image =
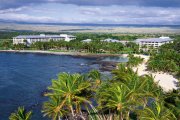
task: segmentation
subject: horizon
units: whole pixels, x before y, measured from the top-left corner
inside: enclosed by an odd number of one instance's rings
[[[90,1],[86,0],[75,0],[77,1],[69,0],[31,0],[25,1],[21,0],[17,0],[9,1],[1,0],[0,9],[0,23],[4,23],[35,24],[84,24],[107,25],[166,25],[180,25],[180,0],[153,0],[149,1],[141,0],[131,0],[127,1],[123,0],[110,0],[112,1],[104,0],[94,0]]]
[[[62,23],[64,22],[60,23],[62,22],[57,23],[45,22],[44,23],[38,22],[27,22],[11,21],[0,21],[0,24],[5,23],[6,25],[6,23],[10,24],[14,24],[29,25],[27,24],[32,25],[57,25],[72,26],[97,26],[95,25],[100,26],[140,26],[138,27],[145,26],[150,26],[154,27],[152,26],[158,26],[156,27],[161,26],[166,26],[164,27],[169,26],[180,26],[180,24],[127,24],[111,23],[72,23],[74,22],[70,23]]]

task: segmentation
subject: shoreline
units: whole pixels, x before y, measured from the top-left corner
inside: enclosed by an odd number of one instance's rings
[[[131,68],[135,71],[134,72],[138,71],[137,72],[139,76],[147,74],[148,75],[152,75],[154,77],[154,81],[157,82],[158,82],[159,86],[161,86],[165,92],[175,89],[177,89],[177,87],[175,83],[178,82],[177,78],[176,78],[172,75],[168,73],[164,73],[158,72],[155,73],[150,71],[147,71],[147,66],[146,64],[149,59],[149,56],[134,54],[136,57],[139,56],[142,58],[144,58],[144,62],[136,67]],[[1,52],[14,53],[26,53],[41,54],[58,55],[67,55],[77,57],[94,58],[98,59],[96,60],[100,60],[104,57],[109,57],[113,56],[118,57],[126,57],[129,55],[127,54],[106,54],[102,53],[102,54],[91,53],[73,52],[60,52],[52,51],[34,50],[0,50],[0,54]],[[104,68],[105,67],[114,66],[114,62],[106,62],[107,65],[103,66],[103,70]],[[166,78],[166,80],[163,79]],[[109,67],[108,70],[109,72]]]
[[[37,50],[0,50],[0,52],[16,53],[32,53],[43,54],[58,55],[66,55],[75,56],[79,57],[78,56],[82,57],[97,58],[101,57],[116,56],[126,57],[129,55],[127,54],[111,54],[107,53],[109,54],[101,53],[103,54],[98,53],[100,54],[96,53],[89,53],[75,52],[59,52],[51,51]]]
[[[174,76],[169,73],[157,72],[148,71],[147,68],[147,61],[149,60],[149,56],[139,55],[134,55],[136,56],[140,56],[141,58],[145,58],[144,59],[143,63],[138,65],[137,67],[133,67],[134,72],[136,72],[137,70],[138,75],[152,75],[154,79],[154,81],[158,83],[159,87],[160,85],[162,89],[166,92],[170,91],[174,89],[178,89],[178,86],[177,88],[176,84],[178,81],[178,79],[174,77]]]

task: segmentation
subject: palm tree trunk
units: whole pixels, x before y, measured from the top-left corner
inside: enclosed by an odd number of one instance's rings
[[[74,111],[72,106],[70,106],[72,116],[74,117],[75,116]]]
[[[129,120],[129,117],[130,111],[127,112],[126,120]]]
[[[109,114],[110,116],[109,120],[113,120],[113,114],[111,113]]]
[[[84,120],[86,120],[84,116],[83,115],[82,111],[80,109],[80,117]]]
[[[144,102],[143,106],[145,109],[147,102],[146,97],[145,99],[144,97]]]
[[[123,120],[123,113],[121,111],[120,116],[120,120]]]

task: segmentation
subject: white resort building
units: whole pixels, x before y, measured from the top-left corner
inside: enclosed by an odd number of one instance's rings
[[[86,39],[81,41],[84,43],[89,43],[93,41],[90,39]]]
[[[63,40],[68,42],[72,40],[76,39],[76,37],[72,35],[63,34],[57,35],[49,35],[42,34],[38,35],[20,35],[16,37],[13,37],[13,44],[22,44],[31,45],[31,44],[39,41],[43,42],[47,42],[51,40],[56,41]]]
[[[109,39],[101,40],[101,42],[121,42],[119,40],[113,39],[107,38]]]
[[[109,39],[101,40],[101,42],[108,42],[121,43],[124,45],[125,45],[130,41],[125,40],[121,40],[113,39],[107,38]]]
[[[172,39],[168,37],[158,37],[160,38],[155,38],[141,39],[136,39],[135,43],[136,42],[138,45],[139,43],[139,48],[142,50],[146,51],[150,49],[148,48],[152,48],[156,49],[162,45],[168,43],[173,43],[173,39]]]

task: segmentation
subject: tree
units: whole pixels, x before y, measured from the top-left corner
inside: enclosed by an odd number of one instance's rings
[[[101,87],[98,91],[97,96],[97,100],[99,108],[104,111],[110,110],[110,111],[119,116],[119,119],[122,120],[126,117],[128,118],[128,114],[131,108],[132,107],[129,107],[133,105],[133,101],[131,100],[131,96],[132,92],[126,85],[118,83],[114,83],[110,85],[105,89],[103,88],[105,87]]]
[[[149,107],[145,107],[143,110],[139,110],[138,117],[140,120],[176,120],[176,118],[172,112],[168,109],[165,107],[163,102],[158,102],[160,103],[156,102],[153,102]]]
[[[30,120],[32,115],[32,113],[30,110],[29,112],[25,111],[24,107],[18,107],[18,110],[13,113],[11,113],[10,117],[9,115],[9,120]]]
[[[140,57],[135,57],[134,55],[130,54],[129,56],[128,54],[128,59],[129,57],[127,64],[127,66],[129,66],[133,67],[138,65],[142,63],[144,59]]]
[[[66,116],[62,113],[68,112],[72,114],[69,116],[73,116],[72,117],[78,116],[82,119],[85,119],[82,113],[82,109],[80,108],[84,105],[85,106],[91,104],[90,100],[91,94],[88,89],[90,89],[90,85],[91,85],[86,79],[85,81],[85,77],[80,75],[81,74],[75,74],[71,75],[67,73],[62,73],[58,75],[58,79],[56,80],[52,80],[52,86],[49,87],[49,90],[53,91],[51,92],[50,92],[46,95],[51,98],[49,102],[45,102],[44,105],[43,112],[46,117],[46,115],[48,116],[55,120],[55,119]]]
[[[63,105],[62,102],[61,98],[55,96],[51,96],[47,102],[44,102],[43,106],[43,110],[42,111],[44,114],[44,116],[48,116],[48,117],[53,119],[54,120],[60,120],[61,117],[66,115],[68,114],[66,109],[62,107],[64,109],[59,109],[60,105]]]
[[[2,43],[2,47],[5,49],[7,49],[11,48],[12,44],[12,41],[8,40],[4,40]]]
[[[178,120],[180,119],[180,93],[179,95],[180,91],[178,88],[178,90],[174,90],[169,92],[164,95],[164,99],[165,105],[168,109],[172,110],[172,111]]]
[[[96,70],[91,70],[88,75],[89,78],[91,83],[94,85],[92,85],[93,89],[92,88],[93,92],[99,85],[100,87],[100,85],[102,81],[101,82],[102,78],[100,77],[102,77],[100,72]]]
[[[131,91],[132,89],[132,100],[136,100],[141,101],[139,105],[145,107],[147,104],[147,102],[150,97],[158,99],[159,96],[162,95],[162,89],[154,82],[154,78],[152,76],[148,75],[140,76],[129,67],[125,67],[125,65],[120,64],[118,69],[113,71],[112,73],[115,75],[114,78],[115,83],[116,81],[120,81],[119,82],[126,85]]]
[[[178,72],[178,71],[180,67],[180,62],[179,64],[180,58],[180,54],[174,51],[168,51],[164,52],[161,52],[150,57],[149,62],[148,60],[148,64],[147,66],[149,70],[157,71],[170,72]]]

